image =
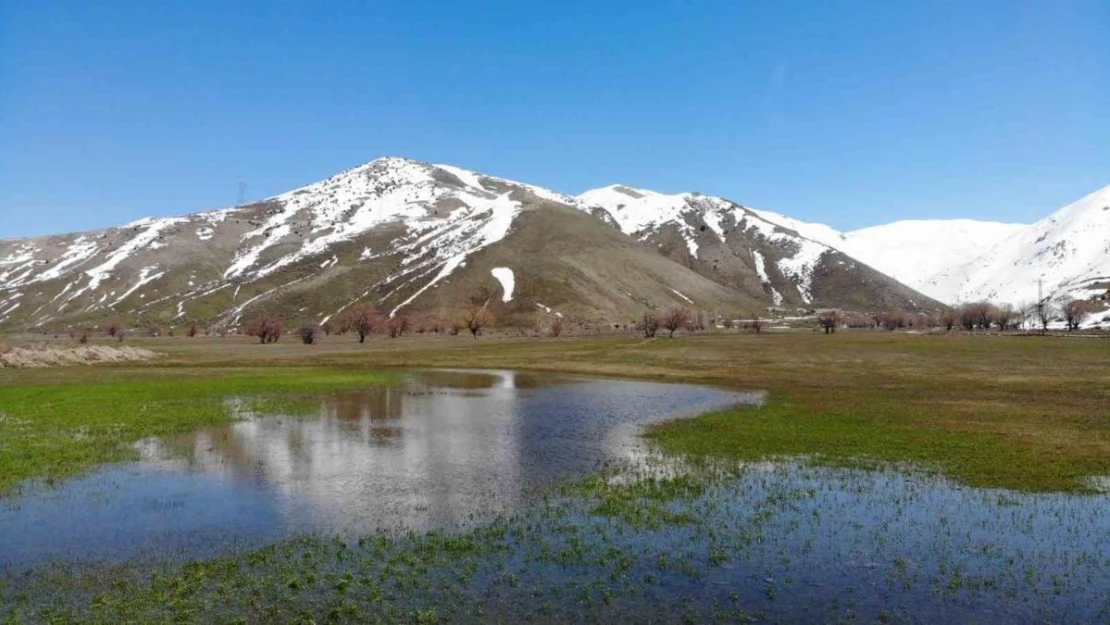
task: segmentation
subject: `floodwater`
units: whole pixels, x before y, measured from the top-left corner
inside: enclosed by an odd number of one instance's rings
[[[48,562],[131,561],[144,579],[144,562],[222,554],[307,533],[321,539],[281,543],[246,575],[279,576],[282,585],[315,584],[284,597],[296,607],[318,612],[337,579],[359,579],[368,612],[386,620],[405,620],[431,605],[452,621],[635,622],[1110,622],[1110,495],[1028,494],[966,487],[912,466],[860,469],[820,467],[789,459],[717,466],[655,455],[635,436],[642,423],[760,401],[763,395],[694,386],[497,372],[431,372],[409,374],[402,385],[315,396],[302,416],[252,412],[250,397],[227,400],[243,420],[168,440],[142,442],[143,461],[111,467],[0,503],[0,621],[6,605],[27,615],[62,602],[80,612],[88,596],[56,592],[48,574],[42,584],[19,570]],[[650,515],[622,517],[620,504],[607,509],[590,490],[544,488],[562,479],[597,471],[611,484],[692,484],[671,498],[645,499],[634,509]],[[202,590],[194,600],[206,610],[229,617],[252,612],[258,601],[241,578],[218,590]],[[427,568],[420,558],[444,546],[422,531],[461,528],[473,549]],[[356,539],[380,530],[395,531],[390,542]],[[13,589],[5,596],[4,568]]]
[[[137,557],[202,557],[305,533],[354,533],[387,530],[452,529],[520,508],[541,486],[633,456],[640,445],[636,435],[639,424],[761,401],[762,393],[745,393],[692,385],[534,375],[511,372],[436,371],[406,375],[402,384],[319,396],[317,409],[308,416],[252,413],[247,399],[231,398],[228,404],[243,420],[171,439],[140,442],[143,461],[108,467],[52,487],[30,487],[18,498],[0,500],[0,562],[13,568],[51,561],[116,561]]]

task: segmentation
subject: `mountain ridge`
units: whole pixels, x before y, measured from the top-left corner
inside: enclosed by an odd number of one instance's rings
[[[385,156],[318,181],[253,203],[173,217],[145,218],[114,228],[0,241],[0,326],[29,328],[86,323],[107,316],[124,316],[171,324],[199,321],[238,325],[245,316],[273,312],[315,323],[331,318],[356,301],[371,301],[392,314],[447,315],[475,292],[498,291],[499,317],[524,322],[529,315],[561,313],[602,323],[625,324],[645,310],[681,304],[708,311],[751,310],[765,306],[797,307],[928,308],[938,304],[836,249],[765,219],[759,212],[723,198],[693,193],[669,195],[613,184],[602,194],[572,196],[538,186],[447,165]],[[627,211],[613,205],[614,194],[628,196],[652,211]]]

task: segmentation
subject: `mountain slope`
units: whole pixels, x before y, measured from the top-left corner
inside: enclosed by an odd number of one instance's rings
[[[582,204],[600,206],[608,212],[621,230],[633,238],[655,246],[662,254],[710,279],[742,291],[762,291],[774,304],[795,307],[832,306],[854,308],[915,309],[936,307],[937,303],[897,282],[814,237],[801,233],[799,229],[827,238],[835,230],[818,224],[777,223],[766,216],[782,217],[751,209],[726,199],[693,193],[668,195],[621,184],[588,191],[576,197]]]
[[[963,301],[989,299],[1017,304],[1036,301],[1039,293],[1056,300],[1083,299],[1105,294],[1110,288],[1110,185],[1062,208],[1048,217],[1018,231],[987,249],[969,261],[938,272],[931,280],[930,288],[955,294]]]
[[[391,312],[455,314],[476,291],[500,291],[496,302],[504,319],[549,310],[599,321],[626,323],[646,308],[682,304],[707,309],[743,309],[759,302],[749,294],[727,288],[657,254],[655,250],[620,234],[606,212],[546,189],[448,166],[385,157],[314,184],[249,205],[183,217],[144,220],[116,229],[0,242],[0,325],[36,327],[65,325],[121,316],[161,323],[210,322],[238,323],[244,315],[277,311],[292,320],[321,321],[332,317],[357,300],[372,301]],[[505,293],[505,276],[513,276],[515,293]]]
[[[992,300],[1016,305],[1035,301],[1040,293],[1049,300],[1064,301],[1105,295],[1110,287],[1110,187],[1106,187],[1058,210],[1050,216],[1031,225],[965,220],[908,220],[842,233],[824,224],[803,222],[775,213],[756,211],[765,219],[837,249],[938,300],[952,304],[962,301]]]

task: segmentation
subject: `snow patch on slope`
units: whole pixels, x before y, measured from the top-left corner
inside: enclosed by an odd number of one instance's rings
[[[769,288],[771,292],[773,304],[779,307],[783,302],[783,296],[773,287],[769,276],[766,270],[766,263],[763,254],[756,250],[752,251],[754,265],[756,272],[765,288]]]
[[[503,290],[502,301],[507,303],[512,300],[515,287],[515,276],[512,268],[502,267],[491,268],[491,273],[500,283]]]

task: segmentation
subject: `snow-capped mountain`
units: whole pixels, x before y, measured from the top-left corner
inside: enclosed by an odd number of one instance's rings
[[[891,275],[900,281],[941,301],[950,302],[959,299],[959,293],[947,289],[935,282],[936,276],[952,267],[969,263],[993,246],[1024,228],[1022,224],[979,221],[967,219],[946,220],[907,220],[846,232],[838,246],[845,252]]]
[[[953,293],[962,301],[986,299],[1019,304],[1036,301],[1039,295],[1056,300],[1084,299],[1104,295],[1110,291],[1110,185],[1062,208],[1048,217],[1018,230],[964,263],[951,266],[935,274],[927,288],[936,292]]]
[[[840,250],[916,290],[942,302],[953,302],[960,298],[958,290],[937,282],[938,275],[971,262],[990,248],[1026,227],[1025,225],[964,219],[940,220],[906,220],[845,232],[840,232],[824,224],[803,222],[769,211],[755,211],[769,221],[796,230],[808,237]]]
[[[774,304],[793,306],[829,305],[862,308],[916,308],[936,304],[860,262],[825,240],[839,241],[841,235],[828,226],[801,222],[773,213],[752,209],[724,198],[688,193],[670,195],[623,185],[613,185],[588,191],[576,197],[582,204],[600,206],[606,210],[623,232],[638,240],[656,245],[664,254],[706,276],[738,289],[761,289]]]
[[[1110,286],[1110,186],[1063,208],[1033,225],[969,220],[908,220],[842,233],[824,224],[803,222],[768,211],[754,211],[767,220],[835,248],[937,300],[952,304],[963,301],[989,300],[1017,305],[1036,301],[1039,292],[1053,300],[1085,299],[1105,294]]]
[[[451,166],[384,157],[310,185],[256,203],[180,217],[149,219],[100,231],[0,241],[0,326],[56,327],[117,316],[166,324],[216,321],[235,324],[246,315],[275,311],[295,322],[328,320],[356,301],[372,301],[391,313],[452,314],[476,293],[489,292],[501,320],[558,313],[594,322],[625,323],[649,309],[682,304],[704,310],[745,311],[772,304],[911,307],[934,304],[924,297],[827,246],[761,218],[757,213],[724,199],[691,194],[668,196],[618,186],[576,197]]]

